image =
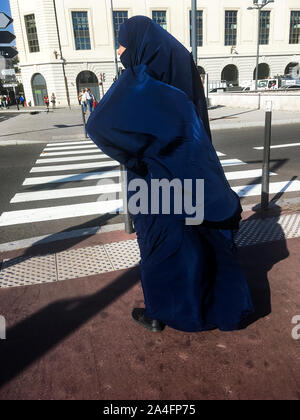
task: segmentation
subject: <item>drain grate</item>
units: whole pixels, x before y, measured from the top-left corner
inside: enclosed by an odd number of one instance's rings
[[[56,273],[55,255],[46,255],[48,256],[28,257],[20,257],[3,261],[2,268],[0,272],[0,287],[5,288],[19,286],[23,286],[44,283],[54,282],[57,280]]]
[[[138,245],[136,240],[121,241],[123,242],[112,243],[104,245],[105,249],[114,268],[114,270],[118,270],[132,267],[138,265],[140,260],[140,253]]]
[[[65,280],[93,275],[113,271],[113,267],[108,258],[103,246],[94,246],[66,251],[56,254],[57,260],[57,264],[58,280]]]

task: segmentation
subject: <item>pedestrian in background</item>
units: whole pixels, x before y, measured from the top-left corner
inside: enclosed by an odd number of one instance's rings
[[[25,100],[23,95],[21,95],[20,98],[20,102],[24,108],[25,105]]]
[[[54,93],[52,93],[51,98],[52,108],[54,109],[56,106],[56,97]]]
[[[98,102],[94,96],[93,105],[93,110],[95,110],[95,109],[98,104]]]
[[[45,95],[44,98],[44,102],[46,106],[47,110],[47,114],[49,111],[49,99],[47,95]]]
[[[87,107],[87,101],[86,97],[85,93],[86,95],[86,91],[83,87],[80,92],[78,98],[80,104],[83,108],[84,115],[85,113],[86,115]]]
[[[235,257],[234,233],[238,230],[242,210],[238,195],[231,189],[212,143],[205,96],[199,73],[190,52],[170,34],[149,18],[141,16],[136,16],[124,22],[119,31],[120,46],[118,53],[126,70],[112,86],[105,99],[101,101],[87,123],[87,131],[90,137],[105,154],[126,166],[128,182],[137,181],[147,186],[146,209],[131,214],[136,232],[141,256],[140,269],[145,308],[133,308],[132,315],[134,321],[153,332],[162,331],[165,325],[186,332],[206,331],[217,328],[225,332],[239,329],[241,321],[254,311],[246,279]],[[187,225],[186,221],[190,213],[185,209],[178,213],[174,210],[165,215],[164,208],[152,213],[152,204],[161,204],[159,197],[152,198],[152,181],[163,179],[170,182],[190,180],[194,182],[204,180],[205,194],[201,199],[204,209],[204,220]],[[194,204],[198,201],[194,186],[188,191]],[[127,192],[129,201],[137,191],[131,191]]]
[[[90,113],[94,112],[93,111],[93,106],[94,96],[91,90],[92,89],[86,88],[85,96],[86,98],[87,103],[89,110]]]
[[[8,108],[7,107],[7,99],[6,95],[3,95],[2,98],[2,104],[4,109]]]

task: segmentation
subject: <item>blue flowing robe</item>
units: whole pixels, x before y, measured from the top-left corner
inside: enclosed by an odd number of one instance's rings
[[[196,112],[194,104],[182,90],[157,80],[147,73],[147,66],[140,65],[127,69],[107,93],[88,120],[87,129],[89,136],[104,153],[123,164],[128,171],[128,181],[139,177],[145,179],[150,189],[152,179],[178,179],[182,181],[186,179],[204,179],[205,196],[204,201],[204,224],[197,226],[188,226],[184,223],[187,215],[143,214],[132,215],[141,254],[141,277],[147,316],[153,319],[157,319],[174,328],[184,331],[200,331],[216,328],[227,331],[237,329],[242,319],[254,311],[246,280],[234,256],[230,230],[214,229],[206,226],[221,223],[229,219],[240,210],[239,198],[230,187],[209,136]]]

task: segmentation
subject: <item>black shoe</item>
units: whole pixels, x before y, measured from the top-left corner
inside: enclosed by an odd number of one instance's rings
[[[143,308],[134,308],[132,312],[132,317],[136,322],[152,332],[160,332],[164,330],[165,324],[157,320],[148,318],[145,314],[145,309]]]

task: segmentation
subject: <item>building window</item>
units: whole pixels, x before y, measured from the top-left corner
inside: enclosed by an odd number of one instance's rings
[[[121,26],[128,18],[128,11],[114,11],[113,14],[114,25],[115,37],[115,47],[118,48],[119,48],[119,39],[118,41],[119,35],[119,31]]]
[[[196,34],[197,46],[199,47],[203,46],[203,11],[197,11],[196,16]],[[192,47],[192,11],[190,11],[190,44]]]
[[[259,42],[261,45],[265,45],[269,44],[269,40],[270,22],[270,11],[260,11],[260,31]]]
[[[166,11],[152,11],[152,19],[164,29],[167,30],[167,22]]]
[[[24,16],[25,23],[27,35],[29,49],[30,53],[36,52],[40,52],[37,31],[35,20],[35,14],[31,14],[29,15]]]
[[[237,44],[237,11],[234,11],[228,10],[226,11],[225,12],[225,46],[236,46]]]
[[[73,11],[72,14],[73,29],[74,33],[75,45],[76,50],[90,50],[91,48],[90,36],[89,29],[88,16],[88,12],[86,11]]]
[[[290,34],[289,43],[292,44],[299,44],[300,42],[300,11],[291,11],[290,26]]]

